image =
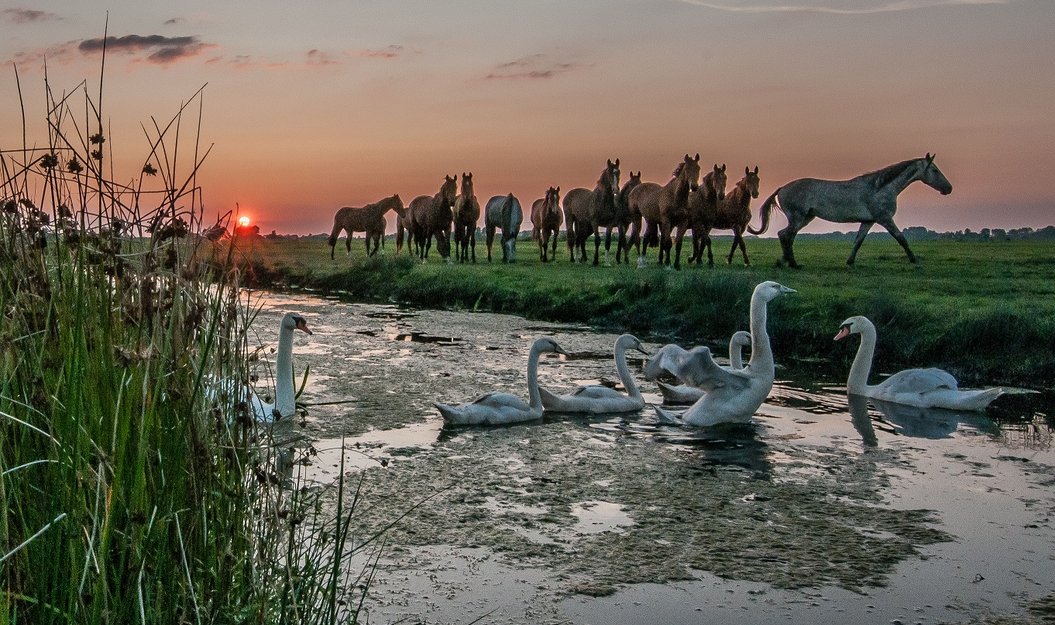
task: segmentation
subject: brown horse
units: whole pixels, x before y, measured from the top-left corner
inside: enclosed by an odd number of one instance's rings
[[[545,263],[549,261],[551,255],[555,261],[555,254],[557,246],[557,236],[563,221],[563,217],[560,207],[560,187],[550,187],[546,192],[544,198],[537,199],[533,202],[531,212],[531,220],[533,225],[532,238],[538,242],[540,253],[540,260]],[[552,236],[552,251],[548,253],[548,247]]]
[[[453,220],[453,208],[456,197],[457,185],[457,176],[445,176],[445,180],[438,193],[433,196],[422,195],[413,199],[407,209],[410,236],[421,260],[426,261],[431,247],[432,239],[435,238],[440,256],[449,260],[451,227]],[[397,234],[397,249],[400,247],[402,228]]]
[[[629,249],[627,233],[634,218],[630,210],[629,197],[632,190],[641,184],[641,171],[635,173],[631,171],[628,179],[623,185],[618,196],[616,216],[615,220],[618,231],[618,241],[616,259],[617,265],[622,261],[629,264]],[[606,231],[606,241],[610,235],[611,226]]]
[[[702,263],[702,253],[705,245],[710,252],[710,242],[707,237],[712,226],[708,225],[710,221],[717,212],[719,202],[724,201],[727,183],[726,166],[724,162],[720,168],[716,163],[710,172],[703,176],[698,191],[690,194],[689,201],[690,227],[693,233],[693,253],[688,262]]]
[[[353,233],[357,231],[366,232],[366,249],[368,257],[376,254],[383,238],[386,225],[384,214],[390,210],[394,210],[399,220],[406,212],[398,193],[377,202],[361,207],[342,207],[335,213],[333,229],[327,243],[331,248],[331,260],[334,256],[336,243],[342,229],[346,234],[346,247],[349,258],[351,254],[351,242]],[[371,241],[373,241],[373,248],[371,251]]]
[[[468,260],[471,252],[471,262],[476,263],[475,252],[477,226],[481,213],[480,205],[474,193],[473,176],[472,171],[467,174],[463,172],[461,180],[461,191],[456,198],[453,211],[454,227],[455,253],[461,262]]]
[[[631,211],[637,210],[648,225],[642,241],[647,249],[648,244],[658,243],[660,250],[658,263],[669,266],[671,248],[675,249],[674,269],[680,269],[680,256],[683,238],[689,222],[688,215],[688,201],[689,193],[698,190],[700,169],[699,164],[700,155],[697,153],[694,158],[686,154],[673,172],[671,180],[665,185],[657,189],[650,187],[643,189],[648,183],[643,183],[631,192]],[[639,265],[643,265],[644,257],[643,251],[639,256]],[[676,230],[676,248],[671,234]],[[635,193],[638,200],[635,206]]]
[[[713,211],[705,211],[700,217],[703,233],[701,247],[695,254],[702,257],[702,248],[706,245],[709,265],[713,267],[713,258],[711,250],[710,229],[732,229],[734,234],[732,247],[727,258],[727,264],[731,264],[735,251],[740,248],[745,265],[750,265],[743,236],[751,219],[750,202],[752,198],[757,198],[759,185],[758,166],[753,171],[745,166],[745,174],[723,200],[717,202]]]
[[[600,241],[598,230],[600,226],[607,226],[614,223],[619,189],[619,158],[614,162],[608,159],[606,167],[601,174],[594,189],[576,188],[571,190],[565,195],[564,208],[571,262],[575,262],[575,248],[580,249],[580,262],[586,262],[586,240],[592,233],[595,245],[594,267],[599,264],[599,255]],[[608,250],[606,246],[606,258]]]

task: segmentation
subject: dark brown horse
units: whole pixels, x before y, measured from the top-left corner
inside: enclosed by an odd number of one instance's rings
[[[628,179],[623,185],[618,196],[615,223],[618,230],[618,241],[616,259],[618,265],[621,261],[629,264],[629,246],[627,233],[634,218],[630,209],[629,196],[633,189],[641,184],[641,171],[635,173],[631,171]],[[611,226],[606,231],[606,247],[607,240],[610,236]]]
[[[723,200],[717,201],[713,211],[705,209],[699,216],[702,235],[699,249],[694,253],[698,257],[702,257],[702,249],[706,246],[709,266],[714,266],[709,233],[711,229],[731,229],[734,234],[732,246],[727,259],[727,264],[731,264],[735,251],[740,248],[745,265],[749,265],[743,234],[751,219],[750,200],[758,197],[759,179],[757,165],[753,171],[745,166],[745,174]]]
[[[404,205],[397,194],[362,207],[342,207],[335,213],[332,231],[327,243],[331,248],[331,259],[334,259],[335,245],[342,229],[346,234],[346,247],[349,258],[351,255],[351,243],[353,232],[360,231],[366,233],[366,249],[368,257],[376,254],[383,239],[386,224],[384,215],[390,210],[394,210],[399,220],[405,213]],[[371,251],[371,242],[374,243]]]
[[[440,254],[445,259],[449,259],[451,226],[453,221],[453,208],[456,197],[457,183],[457,176],[445,176],[445,180],[438,193],[433,196],[422,195],[414,198],[408,206],[407,213],[409,220],[409,232],[421,261],[426,261],[434,237]],[[397,234],[397,250],[400,245],[402,231]]]
[[[469,260],[471,252],[471,262],[476,263],[475,252],[477,226],[481,213],[480,205],[474,193],[473,176],[472,171],[467,174],[463,172],[461,180],[461,190],[456,198],[453,211],[454,227],[455,253],[461,263]]]
[[[665,185],[657,189],[650,187],[643,189],[648,183],[643,183],[631,192],[631,211],[637,210],[648,225],[642,241],[646,246],[658,242],[660,250],[658,263],[670,266],[670,249],[675,248],[674,269],[680,269],[680,255],[684,234],[689,225],[688,202],[689,193],[698,190],[700,169],[699,164],[700,155],[697,153],[694,158],[686,154],[673,172],[671,180]],[[639,255],[639,265],[643,264],[644,252]],[[676,231],[676,246],[671,233]]]
[[[533,225],[532,238],[538,242],[540,253],[540,260],[545,263],[549,261],[551,255],[555,261],[555,255],[557,244],[558,233],[563,221],[563,217],[560,207],[560,187],[550,187],[543,198],[533,201],[531,212],[531,220]],[[547,250],[552,236],[552,251]]]
[[[720,168],[716,163],[709,172],[702,178],[698,191],[690,194],[689,199],[689,211],[690,227],[693,233],[693,253],[688,262],[702,263],[702,253],[705,246],[710,253],[710,242],[707,238],[712,227],[709,223],[717,212],[719,202],[724,201],[727,183],[726,166],[724,162]]]
[[[576,188],[571,190],[565,195],[564,208],[571,262],[575,262],[575,249],[580,249],[580,262],[586,262],[586,240],[592,233],[595,245],[594,267],[599,264],[600,239],[598,235],[599,227],[614,224],[619,188],[619,158],[614,162],[608,159],[606,167],[602,172],[594,189]]]

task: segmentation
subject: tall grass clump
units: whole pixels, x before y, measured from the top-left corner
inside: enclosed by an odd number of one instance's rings
[[[22,146],[0,152],[0,623],[302,623],[354,621],[357,602],[349,590],[355,582],[346,545],[349,510],[323,508],[319,494],[281,488],[283,463],[276,461],[274,436],[253,422],[243,393],[217,393],[218,380],[249,381],[248,306],[239,296],[239,277],[229,254],[196,232],[221,232],[227,223],[205,224],[197,173],[207,151],[200,146],[201,91],[166,122],[144,126],[147,150],[130,181],[119,184],[99,97],[94,100],[83,85],[59,98],[46,88],[48,136],[44,148]]]

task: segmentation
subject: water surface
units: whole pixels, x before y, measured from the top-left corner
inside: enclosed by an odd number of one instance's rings
[[[432,402],[460,403],[493,389],[526,395],[524,369],[529,345],[538,335],[552,335],[572,356],[544,355],[539,376],[544,387],[566,392],[583,383],[618,384],[610,352],[616,336],[580,326],[541,323],[507,315],[412,310],[319,298],[268,295],[256,324],[262,344],[271,345],[281,313],[294,309],[305,315],[315,335],[297,336],[293,354],[298,372],[311,366],[303,400],[309,412],[292,427],[318,452],[304,469],[312,481],[335,480],[344,441],[347,472],[366,476],[360,535],[395,519],[367,604],[370,622],[469,623],[556,623],[838,622],[852,616],[872,622],[928,623],[964,621],[989,614],[1025,614],[1031,602],[1054,593],[1055,458],[1045,396],[1006,397],[986,415],[848,403],[842,378],[780,367],[775,388],[748,428],[697,430],[661,425],[650,406],[635,414],[593,418],[551,414],[539,422],[498,428],[445,428]],[[629,356],[630,365],[649,403],[662,402],[655,386],[640,377],[641,357]]]

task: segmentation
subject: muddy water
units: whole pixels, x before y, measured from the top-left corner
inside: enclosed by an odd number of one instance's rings
[[[618,417],[588,419],[556,414],[536,423],[496,428],[444,428],[432,401],[460,403],[492,388],[525,395],[524,369],[529,343],[540,334],[553,335],[572,357],[546,355],[539,368],[542,385],[563,392],[583,383],[617,383],[610,352],[615,336],[576,326],[533,322],[512,316],[410,310],[317,298],[268,295],[256,323],[262,344],[272,344],[278,319],[287,309],[304,313],[316,335],[297,335],[293,353],[298,373],[311,366],[303,400],[308,412],[295,427],[318,454],[303,469],[308,479],[323,483],[336,479],[343,438],[347,472],[365,476],[364,496],[356,515],[359,536],[393,521],[365,610],[371,623],[470,623],[558,623],[841,622],[954,623],[985,615],[1026,614],[1035,601],[1055,593],[1055,457],[1045,404],[1034,396],[1015,396],[998,406],[999,423],[982,416],[848,404],[841,381],[780,370],[773,392],[749,428],[703,431],[660,425],[652,409]],[[662,401],[654,385],[637,377],[650,404]],[[636,372],[642,360],[629,357]]]

